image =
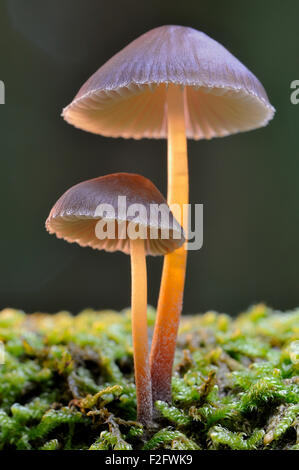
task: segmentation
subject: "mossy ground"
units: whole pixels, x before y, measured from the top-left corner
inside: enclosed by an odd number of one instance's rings
[[[161,402],[155,404],[161,415],[156,428],[146,433],[136,421],[136,408],[130,320],[130,312],[96,312],[87,310],[74,317],[66,312],[50,315],[26,315],[19,311],[7,309],[0,312],[0,340],[5,344],[5,363],[0,366],[0,449],[89,449],[93,450],[156,449],[299,449],[299,310],[285,313],[275,312],[263,305],[258,305],[234,319],[226,315],[213,312],[182,318],[173,378],[173,402],[171,406]],[[149,307],[149,327],[153,327],[155,311]]]

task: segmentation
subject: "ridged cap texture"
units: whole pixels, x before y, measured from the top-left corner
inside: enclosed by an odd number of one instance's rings
[[[224,47],[204,33],[188,27],[180,26],[161,26],[142,35],[128,45],[97,70],[81,88],[72,102],[64,109],[62,114],[65,120],[81,129],[106,136],[130,138],[167,138],[167,85],[171,83],[181,86],[184,91],[186,131],[188,138],[198,139],[224,136],[265,126],[272,118],[275,112],[260,81],[237,59]]]
[[[110,251],[121,251],[125,253],[130,253],[130,238],[128,234],[128,224],[144,233],[146,254],[153,255],[163,255],[180,247],[184,242],[183,230],[172,214],[163,196],[153,183],[145,177],[136,174],[116,173],[82,182],[72,187],[63,194],[53,207],[46,222],[46,228],[51,233],[70,242],[75,242],[82,246],[89,246],[96,249]],[[113,230],[114,238],[98,238],[96,227],[100,219],[115,225]],[[114,211],[99,211],[100,206],[105,210],[105,205],[110,205]],[[144,211],[134,210],[134,204],[143,205]],[[153,205],[159,207],[160,211],[152,211]],[[150,238],[154,232],[156,238]],[[120,200],[118,196],[127,197]],[[169,233],[169,237],[165,238],[166,233]],[[131,205],[132,213],[128,209]]]

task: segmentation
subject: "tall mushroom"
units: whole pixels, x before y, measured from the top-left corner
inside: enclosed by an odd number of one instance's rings
[[[261,83],[251,72],[220,44],[203,33],[188,27],[178,26],[162,26],[145,33],[114,56],[87,80],[71,103],[63,110],[63,117],[70,123],[79,128],[106,136],[130,138],[168,138],[168,205],[177,204],[182,208],[188,202],[188,171],[186,138],[198,139],[224,136],[265,126],[274,115],[274,110]],[[178,325],[182,306],[186,264],[186,250],[183,248],[165,257],[155,330],[151,353],[153,392],[154,399],[169,401],[171,396],[171,377]],[[182,225],[182,210],[174,213]],[[164,365],[158,372],[155,366],[157,360]]]
[[[132,317],[132,327],[138,420],[144,424],[149,424],[152,419],[152,393],[148,351],[147,318],[147,290],[146,255],[163,255],[180,247],[185,242],[182,229],[171,213],[164,198],[151,181],[139,175],[122,173],[117,173],[82,182],[72,187],[61,196],[52,209],[46,222],[46,228],[51,233],[70,242],[75,242],[82,246],[89,246],[96,249],[110,251],[115,251],[119,250],[130,255],[131,259],[132,281],[132,297],[131,301]]]

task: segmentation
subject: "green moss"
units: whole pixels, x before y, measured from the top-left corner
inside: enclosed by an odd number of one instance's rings
[[[173,400],[171,404],[156,402],[156,408],[159,415],[155,427],[145,431],[136,420],[136,404],[132,350],[130,310],[119,313],[111,311],[97,312],[88,309],[75,317],[66,312],[61,312],[55,315],[26,315],[20,311],[5,309],[0,314],[0,339],[5,345],[5,363],[0,366],[0,449],[38,449],[42,450],[75,449],[106,450],[159,449],[299,449],[299,310],[283,313],[273,311],[263,305],[258,305],[234,319],[227,315],[211,312],[182,319],[173,375]],[[155,311],[149,307],[149,328],[154,327]]]

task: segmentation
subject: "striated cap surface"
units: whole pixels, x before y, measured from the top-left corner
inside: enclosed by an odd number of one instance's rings
[[[137,229],[145,240],[145,249],[147,254],[154,255],[163,255],[180,247],[184,242],[183,230],[174,217],[161,193],[151,181],[144,177],[136,174],[117,173],[82,182],[72,187],[63,194],[53,207],[46,222],[46,228],[51,233],[70,242],[75,242],[82,246],[89,246],[96,249],[110,251],[121,251],[128,254],[130,250],[130,237],[128,233],[129,224],[133,230]],[[106,234],[108,223],[113,235],[100,240],[97,223],[102,220],[101,228]],[[158,206],[161,212],[158,212]]]
[[[204,33],[188,27],[178,26],[161,26],[142,35],[128,45],[97,70],[81,88],[71,104],[64,109],[62,114],[65,120],[77,127],[87,131],[107,136],[139,139],[143,137],[154,138],[167,138],[167,119],[166,94],[167,84],[172,83],[184,87],[186,131],[188,138],[198,139],[224,136],[265,126],[272,118],[275,112],[261,83],[245,66],[220,44]]]

